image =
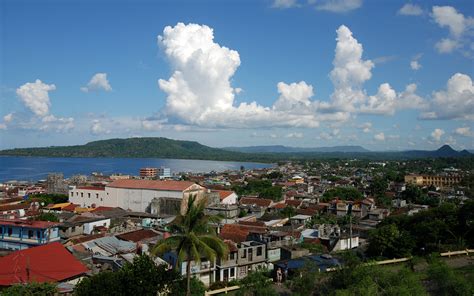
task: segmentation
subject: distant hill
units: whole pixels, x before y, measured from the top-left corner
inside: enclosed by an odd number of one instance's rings
[[[441,157],[454,157],[471,156],[472,154],[468,151],[467,150],[457,151],[448,145],[444,145],[438,149],[433,151],[415,150],[400,152],[402,154],[410,158],[414,158],[419,157],[423,158],[426,157],[432,157],[436,158]]]
[[[437,150],[431,151],[418,150],[395,152],[372,152],[359,146],[344,146],[313,148],[300,148],[281,146],[261,146],[219,149],[203,145],[197,142],[176,140],[154,137],[143,138],[113,139],[90,142],[84,145],[66,146],[57,146],[37,148],[19,148],[0,151],[0,155],[7,156],[33,156],[56,157],[112,157],[135,158],[163,158],[238,161],[271,162],[290,160],[337,158],[348,159],[352,158],[380,160],[449,157],[473,157],[467,150],[457,151],[446,145]]]
[[[66,146],[57,146],[37,148],[19,148],[0,151],[0,155],[23,156],[69,157],[103,157],[148,158],[170,158],[199,159],[232,160],[240,158],[240,153],[228,151],[216,148],[212,148],[193,141],[182,141],[163,138],[147,138],[112,139],[96,141],[90,142],[84,145]]]
[[[226,147],[222,149],[231,151],[247,153],[312,153],[331,153],[335,152],[348,153],[360,153],[369,152],[371,151],[359,146],[340,146],[326,147],[308,148],[292,147],[280,145],[275,145],[271,146],[259,146],[237,147]]]

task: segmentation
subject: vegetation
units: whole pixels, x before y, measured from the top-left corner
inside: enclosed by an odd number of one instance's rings
[[[44,193],[46,194],[39,194],[31,195],[30,194],[29,199],[34,199],[45,205],[51,204],[64,203],[68,202],[69,198],[67,194],[48,194]]]
[[[167,270],[165,265],[156,266],[152,259],[147,256],[140,256],[135,258],[132,264],[127,264],[120,270],[116,272],[105,271],[88,278],[83,279],[76,287],[74,291],[75,295],[79,296],[124,295],[157,295],[157,293],[166,293],[170,295],[185,295],[187,280],[174,270]],[[204,295],[205,288],[200,281],[193,279],[191,289],[193,295]]]
[[[324,193],[322,197],[322,201],[327,201],[331,200],[335,198],[339,198],[341,200],[345,200],[354,201],[363,199],[363,196],[356,188],[352,187],[337,187],[328,190]]]
[[[172,223],[171,228],[174,235],[157,244],[153,250],[154,254],[162,254],[171,250],[175,250],[178,258],[178,267],[182,262],[186,262],[186,276],[187,282],[186,295],[191,295],[191,262],[194,261],[200,263],[202,256],[213,262],[215,258],[222,258],[227,255],[228,251],[227,245],[221,240],[217,236],[214,230],[209,224],[211,222],[218,222],[220,218],[213,216],[208,216],[204,214],[206,202],[204,199],[197,201],[195,196],[190,196],[187,205],[186,213],[178,215]]]
[[[34,218],[34,219],[38,221],[46,221],[55,222],[59,222],[59,218],[53,213],[49,212],[43,212]]]
[[[370,233],[369,241],[368,254],[375,257],[379,256],[391,258],[396,257],[401,257],[409,255],[426,255],[432,252],[437,252],[451,250],[457,250],[474,246],[474,201],[470,200],[463,205],[458,206],[451,203],[444,203],[437,207],[420,212],[412,216],[400,215],[402,216],[391,216],[385,219],[379,224],[375,230]]]
[[[235,186],[232,188],[239,196],[246,195],[257,195],[262,198],[266,198],[271,199],[277,201],[281,200],[282,196],[282,186],[272,186],[272,181],[266,180],[253,179],[248,181],[246,185],[239,186]]]
[[[466,296],[470,296],[474,294],[474,284],[472,281],[470,282],[461,274],[455,273],[457,272],[447,266],[447,264],[439,260],[435,260],[429,267],[427,272],[429,280],[431,281],[434,286],[433,294],[438,295],[448,296],[453,295]]]
[[[268,271],[264,270],[258,270],[256,271],[251,271],[244,279],[240,280],[238,284],[239,284],[240,288],[237,292],[237,296],[277,296],[278,294],[274,289],[272,285],[272,281],[269,277]]]
[[[391,295],[427,295],[427,294],[418,277],[415,273],[406,268],[403,268],[396,272],[389,269],[377,266],[368,265],[358,265],[354,267],[342,269],[332,274],[327,281],[323,282],[318,294],[321,295]]]
[[[453,150],[447,151],[416,151],[394,152],[308,152],[286,153],[246,153],[208,147],[192,141],[181,141],[164,138],[142,137],[143,138],[112,139],[90,142],[84,145],[66,146],[56,146],[37,148],[19,148],[0,151],[0,155],[17,156],[75,157],[114,157],[166,158],[199,159],[244,161],[275,162],[283,160],[331,159],[351,159],[355,158],[377,160],[398,159],[405,159],[446,158],[445,163],[452,163],[454,159],[468,160],[472,166],[474,158],[468,151],[458,152]]]
[[[1,291],[1,296],[52,296],[57,294],[57,289],[55,285],[50,283],[31,283],[27,284],[20,284],[14,285]]]

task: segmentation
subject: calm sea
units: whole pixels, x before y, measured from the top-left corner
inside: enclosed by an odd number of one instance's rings
[[[247,169],[264,168],[273,166],[269,164],[242,162],[216,161],[200,160],[166,159],[150,158],[59,158],[37,157],[14,157],[0,156],[0,182],[12,180],[35,181],[46,178],[49,172],[62,172],[66,178],[76,174],[90,175],[93,172],[100,172],[106,174],[118,173],[127,174],[138,175],[140,167],[166,167],[170,168],[172,172],[207,172],[214,171],[219,172],[227,170],[239,170],[242,165]]]

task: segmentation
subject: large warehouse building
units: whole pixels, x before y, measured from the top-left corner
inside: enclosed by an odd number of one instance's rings
[[[125,179],[113,181],[104,187],[74,187],[69,190],[69,201],[84,207],[97,207],[101,206],[118,207],[128,210],[163,215],[173,215],[179,212],[183,212],[186,206],[188,197],[194,195],[201,199],[206,195],[207,190],[203,187],[195,183],[184,181],[167,181],[149,180]]]

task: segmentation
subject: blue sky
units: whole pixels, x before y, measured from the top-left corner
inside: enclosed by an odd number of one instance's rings
[[[291,146],[312,147],[343,145],[360,145],[372,150],[435,149],[446,143],[458,149],[473,149],[474,91],[472,80],[474,69],[474,5],[471,1],[383,1],[344,0],[210,1],[19,1],[2,0],[0,8],[1,27],[0,64],[0,148],[80,144],[99,139],[145,136],[158,136],[197,141],[214,147],[282,144]]]

